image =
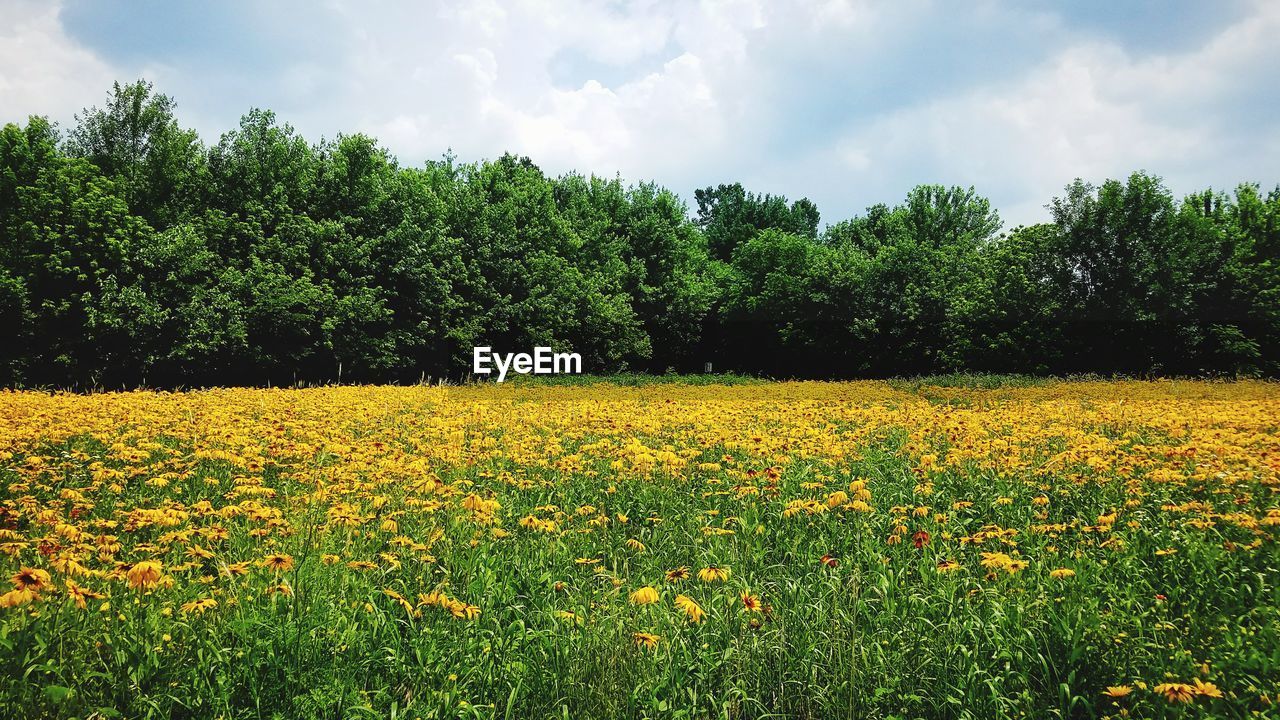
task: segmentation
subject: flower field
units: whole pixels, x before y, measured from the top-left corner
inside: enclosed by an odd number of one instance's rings
[[[0,717],[242,718],[967,717],[1280,717],[1280,386],[1262,382],[1053,382],[987,389],[861,382],[733,385],[388,387],[69,394],[0,391],[0,692]]]

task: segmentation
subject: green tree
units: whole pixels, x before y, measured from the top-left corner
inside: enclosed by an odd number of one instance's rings
[[[978,269],[980,251],[990,242],[1001,221],[987,200],[970,189],[929,185],[912,189],[903,205],[891,208],[883,205],[871,206],[865,215],[833,226],[823,235],[825,244],[841,250],[846,262],[859,269],[856,286],[843,291],[859,302],[850,309],[848,346],[860,348],[860,352],[849,360],[857,372],[876,374],[926,373],[959,368],[961,352],[952,344],[961,323],[960,285]]]
[[[90,383],[106,380],[103,373],[117,370],[133,361],[138,351],[128,338],[93,320],[104,288],[111,288],[117,275],[127,274],[130,255],[151,230],[142,219],[132,216],[116,185],[85,160],[65,157],[56,149],[57,134],[43,118],[32,118],[24,130],[9,124],[0,135],[0,234],[4,239],[4,263],[8,302],[26,302],[26,311],[10,308],[7,314],[18,319],[15,338],[25,357],[8,359],[7,365],[28,382],[61,382]]]
[[[994,372],[1047,373],[1061,369],[1066,340],[1062,328],[1066,316],[1064,302],[1072,277],[1071,270],[1060,253],[1061,236],[1057,225],[1044,223],[1015,229],[980,247],[976,262],[957,284],[947,326],[948,364],[954,367]]]
[[[205,189],[205,156],[196,131],[181,129],[173,114],[175,104],[170,97],[154,92],[151,83],[141,80],[125,85],[115,83],[105,106],[86,109],[76,116],[77,124],[69,132],[65,146],[68,155],[85,159],[97,166],[105,176],[115,180],[130,210],[157,227],[165,227],[181,218],[202,202],[201,192]]]
[[[806,198],[789,204],[784,196],[750,194],[739,182],[695,190],[698,223],[706,236],[710,254],[719,260],[728,261],[737,246],[764,229],[775,229],[811,238],[817,237],[820,218],[817,206]]]

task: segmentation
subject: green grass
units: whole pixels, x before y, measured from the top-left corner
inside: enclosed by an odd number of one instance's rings
[[[251,498],[231,493],[251,470],[226,460],[195,460],[176,486],[146,482],[190,461],[191,442],[167,437],[145,462],[126,463],[106,444],[83,436],[28,452],[54,459],[38,484],[24,488],[24,454],[0,463],[5,508],[34,493],[47,509],[70,512],[63,490],[90,486],[95,509],[76,523],[148,546],[170,566],[184,562],[187,542],[165,537],[186,527],[228,527],[226,542],[198,541],[219,555],[176,577],[175,588],[142,595],[119,582],[83,581],[110,593],[108,610],[92,599],[84,612],[60,598],[24,609],[0,610],[0,715],[18,718],[755,718],[1102,718],[1133,705],[1136,717],[1277,717],[1256,696],[1280,691],[1280,565],[1273,540],[1254,552],[1228,552],[1223,543],[1247,544],[1259,536],[1225,521],[1210,531],[1195,530],[1160,508],[1193,500],[1256,513],[1275,504],[1274,489],[1251,484],[1244,504],[1203,484],[1151,483],[1136,497],[1123,482],[1080,481],[1080,467],[1030,476],[971,465],[934,472],[926,499],[917,460],[905,448],[905,431],[884,434],[839,464],[796,456],[780,465],[775,493],[739,496],[729,490],[769,464],[731,443],[686,441],[692,462],[719,462],[736,470],[692,471],[681,480],[623,475],[586,452],[583,467],[566,472],[507,454],[436,469],[445,485],[503,501],[499,517],[510,536],[498,539],[454,498],[441,511],[392,513],[422,499],[405,480],[348,492],[369,518],[350,530],[329,523],[328,501],[294,502],[315,490],[310,459],[287,472],[273,466],[256,471],[255,484],[275,492],[285,526],[214,514],[131,532],[90,522],[125,519],[118,511],[208,499],[216,511]],[[1139,701],[1115,703],[1099,694],[1107,686],[1200,677],[1203,663],[1231,698],[1175,707],[1147,693]],[[783,517],[785,502],[840,490],[861,477],[873,488],[876,513],[838,512]],[[483,608],[480,618],[466,622],[430,606],[414,617],[383,590],[407,596],[437,588]],[[1109,550],[1077,526],[1060,533],[1030,532],[1037,523],[1093,521],[1124,506],[1123,547]],[[292,554],[297,567],[278,576],[258,568],[236,580],[218,574],[227,560],[255,560],[273,551]],[[668,569],[712,565],[732,568],[727,583],[664,582]],[[1000,550],[1034,560],[1025,571],[984,575],[980,553]],[[676,592],[689,594],[708,611],[708,622],[692,626],[670,607]],[[95,471],[145,467],[117,494],[92,481]],[[561,508],[561,534],[544,534],[519,527],[522,516],[551,517],[548,504]],[[28,514],[12,522],[28,538],[68,537]],[[931,534],[927,544],[885,543],[897,521]],[[182,614],[177,606],[216,591],[220,607],[203,615]],[[660,604],[637,607],[626,596],[643,584],[661,589]],[[428,553],[404,551],[390,542],[398,534],[424,542],[440,533]],[[1017,529],[1017,534],[970,545],[958,541],[994,527]],[[378,564],[362,571],[321,562],[329,553]],[[769,605],[768,615],[745,612],[738,595],[749,590]],[[602,436],[564,437],[564,455],[580,453]],[[638,433],[653,448],[679,435],[663,428]],[[662,636],[657,649],[639,648],[631,638],[639,630]],[[966,570],[946,575],[936,570],[941,559],[957,559]],[[34,547],[23,550],[23,564],[49,563]],[[924,504],[929,512],[898,516],[889,509]],[[1040,520],[1033,499],[1047,494],[1053,499]],[[316,467],[350,460],[340,447]],[[1050,579],[1054,566],[1074,569],[1074,579]],[[266,592],[282,580],[293,589],[289,596]],[[819,562],[829,552],[839,559],[832,569]],[[565,621],[556,611],[573,611],[582,622]],[[1154,434],[1143,443],[1173,444]],[[379,558],[397,552],[398,567]],[[1163,547],[1179,553],[1154,560]]]
[[[967,373],[954,373],[904,378],[897,378],[886,380],[889,384],[897,389],[915,392],[927,387],[962,389],[999,389],[1043,386],[1058,379],[1048,376],[1013,374]]]

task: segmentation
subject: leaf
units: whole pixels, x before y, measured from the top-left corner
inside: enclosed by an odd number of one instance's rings
[[[68,700],[74,693],[73,689],[67,687],[56,685],[48,685],[42,691],[52,704],[61,704]]]

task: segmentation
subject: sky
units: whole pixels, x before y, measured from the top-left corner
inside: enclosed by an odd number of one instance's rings
[[[1007,227],[1049,219],[1045,205],[1076,177],[1096,183],[1141,169],[1161,176],[1176,195],[1252,181],[1270,189],[1280,176],[1280,0],[1003,0],[863,2],[859,0],[511,0],[445,0],[415,3],[319,1],[191,3],[168,0],[0,0],[0,122],[20,122],[37,113],[68,127],[82,107],[103,104],[113,82],[145,78],[176,100],[179,121],[213,144],[253,107],[268,108],[312,141],[342,133],[370,133],[407,166],[438,158],[450,149],[462,161],[494,158],[505,151],[528,156],[552,176],[570,171],[658,182],[692,202],[694,188],[737,181],[753,191],[815,200],[826,224],[862,213],[870,204],[899,202],[916,183],[974,186],[998,208]]]

